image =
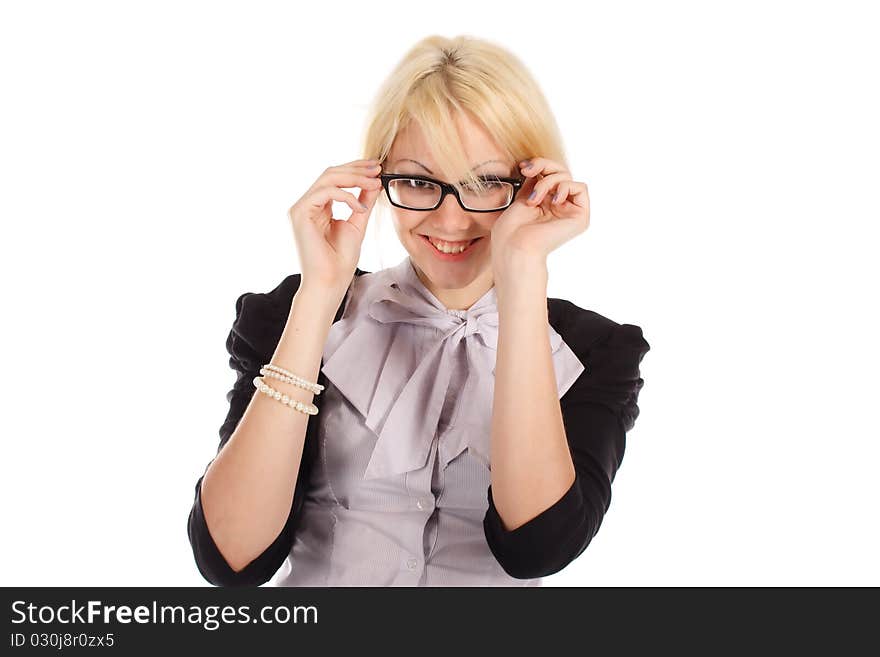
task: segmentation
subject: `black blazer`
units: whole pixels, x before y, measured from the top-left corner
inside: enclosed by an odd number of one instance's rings
[[[638,326],[618,323],[563,299],[548,298],[548,320],[587,368],[560,399],[564,425],[576,471],[576,481],[557,502],[520,527],[508,532],[503,525],[493,503],[491,485],[487,490],[488,508],[483,524],[488,546],[504,570],[514,578],[537,578],[558,572],[583,552],[599,528],[611,501],[611,484],[624,456],[626,432],[630,430],[639,414],[637,398],[644,383],[638,366],[650,347]],[[225,397],[231,406],[220,430],[219,452],[230,438],[256,390],[252,382],[262,366],[270,361],[284,328],[302,275],[292,273],[268,293],[244,293],[236,300],[236,316],[226,342],[230,365],[237,373],[237,381]],[[235,572],[224,559],[208,531],[200,499],[202,476],[196,481],[194,502],[188,520],[188,534],[198,569],[208,582],[220,586],[261,585],[273,577],[291,550],[318,445],[316,421],[310,420],[306,432],[303,453],[289,518],[275,541],[241,571]],[[327,386],[327,379],[319,369],[317,383]],[[334,321],[341,319],[345,298],[338,309]],[[320,409],[323,396],[317,395],[312,402]],[[355,276],[371,273],[357,268]]]

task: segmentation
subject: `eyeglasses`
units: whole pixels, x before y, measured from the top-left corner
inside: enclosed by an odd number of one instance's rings
[[[482,190],[465,185],[465,190],[461,195],[453,185],[426,176],[411,174],[379,174],[383,187],[392,205],[406,209],[420,211],[430,211],[439,207],[448,193],[454,195],[462,209],[469,212],[494,212],[503,210],[510,206],[525,179],[494,176],[478,176],[484,186]]]

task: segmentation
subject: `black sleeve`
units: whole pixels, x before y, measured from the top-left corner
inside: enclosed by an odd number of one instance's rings
[[[244,293],[237,299],[235,320],[226,342],[226,348],[230,356],[229,364],[236,373],[237,380],[226,396],[230,406],[225,420],[219,430],[220,440],[217,454],[228,441],[256,391],[253,382],[263,364],[270,362],[290,308],[289,300],[298,285],[299,274],[290,276],[271,293]],[[304,450],[288,520],[275,541],[242,570],[237,572],[232,569],[219,551],[207,527],[200,496],[203,474],[195,484],[195,498],[188,520],[188,535],[198,569],[207,581],[218,586],[258,586],[268,581],[280,567],[292,547],[295,527],[298,520],[310,474],[311,462]]]
[[[639,413],[637,398],[644,383],[638,366],[651,346],[644,340],[640,326],[615,323],[608,334],[591,345],[583,352],[575,351],[586,369],[560,400],[565,429],[576,473],[574,484],[559,500],[531,520],[511,531],[506,530],[495,507],[490,486],[488,492],[489,507],[484,520],[484,530],[490,548],[504,570],[513,577],[523,579],[542,577],[558,572],[582,554],[598,530],[611,499],[611,484],[623,459],[626,433],[632,428]]]

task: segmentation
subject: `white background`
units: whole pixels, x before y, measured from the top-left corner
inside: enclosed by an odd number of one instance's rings
[[[0,11],[0,192],[3,302],[2,547],[2,585],[202,585],[185,532],[196,481],[215,452],[233,380],[224,344],[241,292],[270,290],[287,274],[300,271],[286,210],[326,167],[357,159],[366,108],[376,88],[410,46],[427,34],[473,34],[514,50],[538,79],[558,117],[575,179],[588,182],[592,205],[591,228],[550,256],[550,293],[623,323],[639,324],[652,348],[642,363],[640,410],[601,530],[583,556],[544,585],[880,585],[878,511],[876,258],[880,182],[877,22],[867,2],[740,2],[509,2],[380,3],[4,2]],[[359,266],[370,271],[398,263],[405,254],[387,221],[385,232],[368,236]]]

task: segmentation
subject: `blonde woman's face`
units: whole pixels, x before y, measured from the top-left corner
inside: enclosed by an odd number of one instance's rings
[[[467,307],[492,286],[491,257],[489,236],[493,223],[503,212],[470,212],[463,209],[452,194],[448,194],[437,209],[430,211],[417,211],[391,206],[393,222],[400,241],[410,256],[424,283],[448,307]],[[398,134],[383,167],[383,173],[417,174],[443,180],[432,154],[430,146],[424,139],[421,129],[413,122]],[[516,163],[508,160],[480,124],[465,115],[458,115],[458,128],[463,147],[476,173],[486,175],[517,176]],[[432,245],[432,241],[466,242],[477,239],[462,254],[451,256],[443,253]]]

